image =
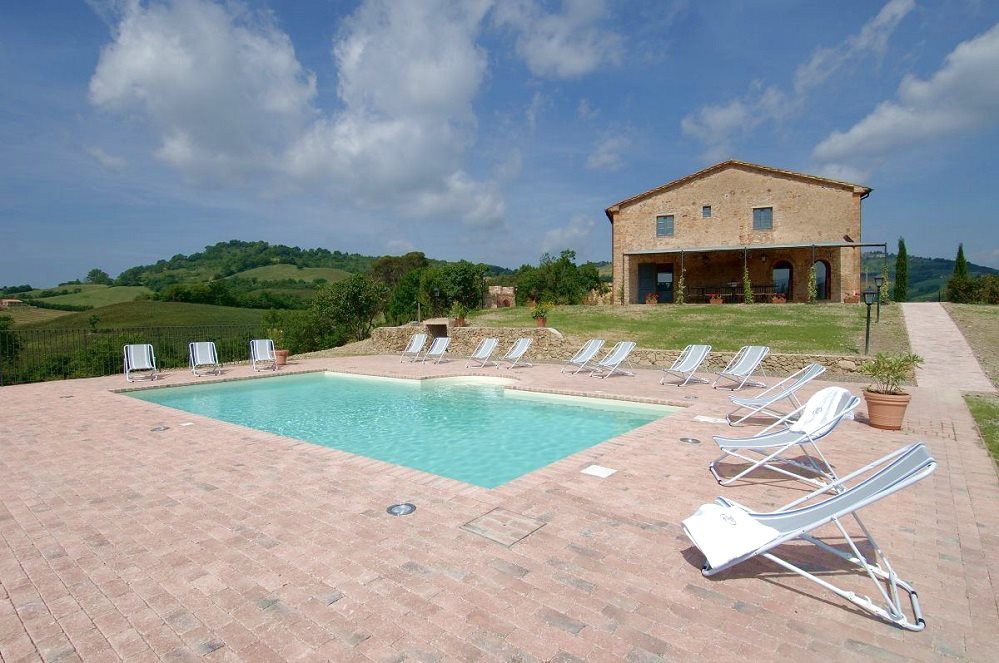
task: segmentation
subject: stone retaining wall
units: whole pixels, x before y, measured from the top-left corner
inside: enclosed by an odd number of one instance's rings
[[[497,357],[509,349],[517,338],[528,336],[535,339],[526,356],[532,362],[560,362],[572,357],[582,344],[583,340],[568,338],[553,328],[455,327],[449,324],[448,333],[452,339],[447,353],[454,357],[469,356],[483,337],[499,338]],[[769,375],[789,375],[811,363],[817,363],[827,367],[826,375],[830,377],[856,375],[861,358],[855,355],[819,355],[770,353],[762,365]],[[397,353],[403,350],[414,333],[425,330],[421,324],[399,327],[381,327],[373,330],[371,338],[378,353]],[[630,362],[641,367],[667,367],[675,361],[682,349],[673,350],[636,348],[630,356]],[[735,352],[712,352],[701,368],[707,371],[722,369],[734,356]]]

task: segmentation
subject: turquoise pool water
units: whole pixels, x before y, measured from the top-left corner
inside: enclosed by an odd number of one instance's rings
[[[669,414],[675,408],[539,394],[504,389],[497,384],[470,384],[446,380],[397,380],[326,373],[311,374],[128,392],[135,398],[436,474],[487,488],[496,487],[529,472]]]

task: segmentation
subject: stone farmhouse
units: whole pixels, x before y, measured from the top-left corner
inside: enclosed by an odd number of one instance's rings
[[[756,301],[770,301],[774,294],[783,294],[788,301],[807,302],[809,270],[815,264],[818,300],[857,302],[861,285],[861,246],[861,219],[861,202],[873,191],[870,187],[731,159],[631,197],[605,209],[612,226],[613,291],[617,302],[644,303],[653,292],[661,303],[672,302],[682,272],[685,284],[685,302],[704,302],[712,295],[727,302],[743,302],[743,270],[747,268]]]

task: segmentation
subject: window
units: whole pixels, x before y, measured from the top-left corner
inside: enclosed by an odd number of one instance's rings
[[[773,207],[761,207],[753,209],[753,230],[771,230],[773,227]]]
[[[711,218],[712,214],[712,210],[710,205],[702,206],[702,218]]]
[[[656,237],[674,236],[674,216],[671,215],[656,216]]]

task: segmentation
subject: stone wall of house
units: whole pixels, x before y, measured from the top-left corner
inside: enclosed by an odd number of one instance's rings
[[[703,247],[732,247],[802,243],[843,242],[845,236],[856,242],[860,242],[860,215],[862,190],[734,165],[624,206],[614,214],[612,248],[615,294],[623,287],[626,302],[637,303],[637,264],[641,261],[664,261],[650,256],[624,256],[626,252]],[[834,301],[839,301],[860,289],[860,248],[823,249],[832,269]],[[711,268],[724,281],[742,280],[742,254],[727,254],[736,262],[734,274],[729,278],[730,265],[721,263],[730,258],[711,253]],[[773,230],[753,230],[751,223],[755,207],[773,207]],[[656,217],[660,215],[674,215],[674,236],[656,237]],[[795,292],[806,293],[808,266],[795,257]],[[769,268],[761,264],[751,266],[751,279],[769,283]],[[711,217],[703,218],[702,206],[711,206]],[[679,256],[670,256],[669,262],[679,261]],[[679,266],[674,266],[675,279],[679,274]]]
[[[481,340],[487,336],[499,339],[497,358],[507,351],[518,337],[532,337],[534,341],[527,354],[528,361],[555,363],[564,361],[572,357],[582,344],[581,340],[568,338],[553,328],[448,327],[448,332],[452,339],[447,353],[454,357],[468,357]],[[764,369],[772,375],[788,375],[811,363],[818,363],[826,367],[828,377],[844,376],[857,373],[861,358],[854,355],[816,355],[771,353],[764,361]],[[422,326],[409,325],[401,327],[382,327],[374,329],[371,337],[377,353],[391,354],[401,352],[413,334],[425,330]],[[635,348],[629,359],[634,365],[647,368],[669,367],[677,358],[683,349],[667,350],[663,349]],[[734,357],[735,352],[712,352],[702,367],[705,371],[720,370]],[[609,350],[612,344],[608,344],[605,349]]]
[[[498,308],[511,307],[516,305],[515,292],[515,287],[511,286],[506,286],[490,285],[485,296],[483,308]]]

